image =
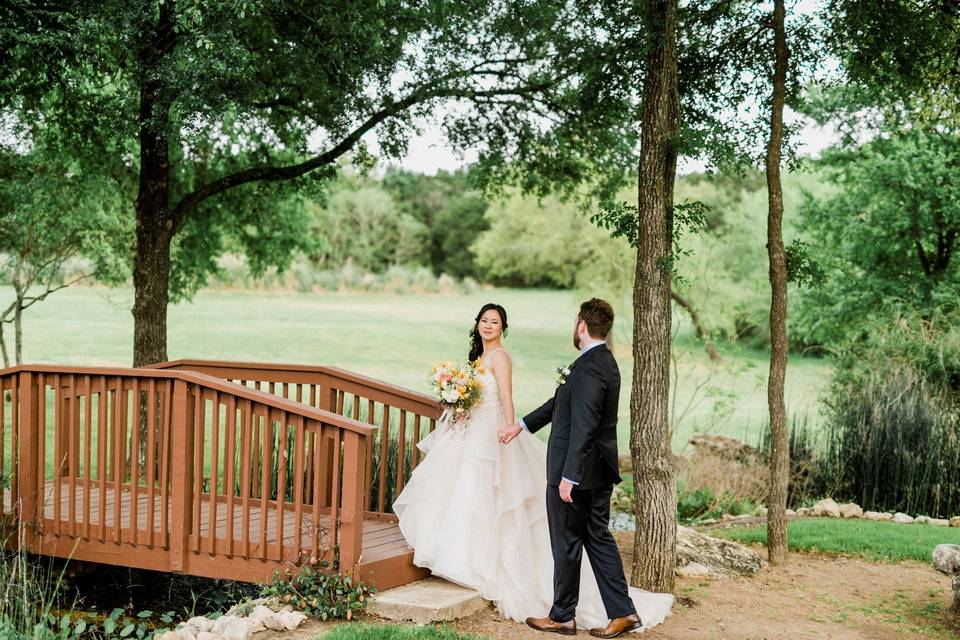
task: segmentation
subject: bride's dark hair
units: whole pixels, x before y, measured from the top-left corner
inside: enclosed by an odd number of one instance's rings
[[[486,303],[480,310],[475,319],[475,322],[469,334],[470,340],[470,347],[468,355],[468,361],[473,362],[483,354],[483,346],[482,339],[479,333],[478,328],[480,320],[485,313],[490,310],[496,310],[501,319],[503,335],[506,336],[508,327],[507,314],[506,310],[500,305],[493,303]]]

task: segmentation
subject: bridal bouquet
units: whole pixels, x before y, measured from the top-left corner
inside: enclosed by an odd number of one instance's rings
[[[482,383],[479,376],[483,371],[479,360],[461,368],[451,361],[440,362],[433,367],[431,378],[433,393],[436,398],[451,414],[454,422],[458,422],[463,419],[471,407],[479,401],[481,395]]]

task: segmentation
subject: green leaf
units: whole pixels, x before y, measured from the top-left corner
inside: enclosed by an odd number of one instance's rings
[[[129,637],[135,630],[137,626],[133,623],[129,623],[120,631],[119,636],[122,638]]]

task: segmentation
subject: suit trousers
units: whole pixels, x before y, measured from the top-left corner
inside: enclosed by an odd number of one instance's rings
[[[548,522],[554,565],[554,603],[548,617],[557,622],[566,622],[574,618],[579,596],[582,554],[585,549],[595,575],[607,615],[610,619],[629,615],[636,612],[629,594],[619,550],[609,528],[611,487],[597,490],[582,490],[573,488],[571,504],[560,499],[558,487],[548,485],[546,494]]]

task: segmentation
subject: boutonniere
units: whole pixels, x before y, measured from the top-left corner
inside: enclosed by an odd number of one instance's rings
[[[556,383],[556,387],[559,387],[565,383],[567,379],[571,372],[571,366],[558,366],[557,369],[558,377]]]

